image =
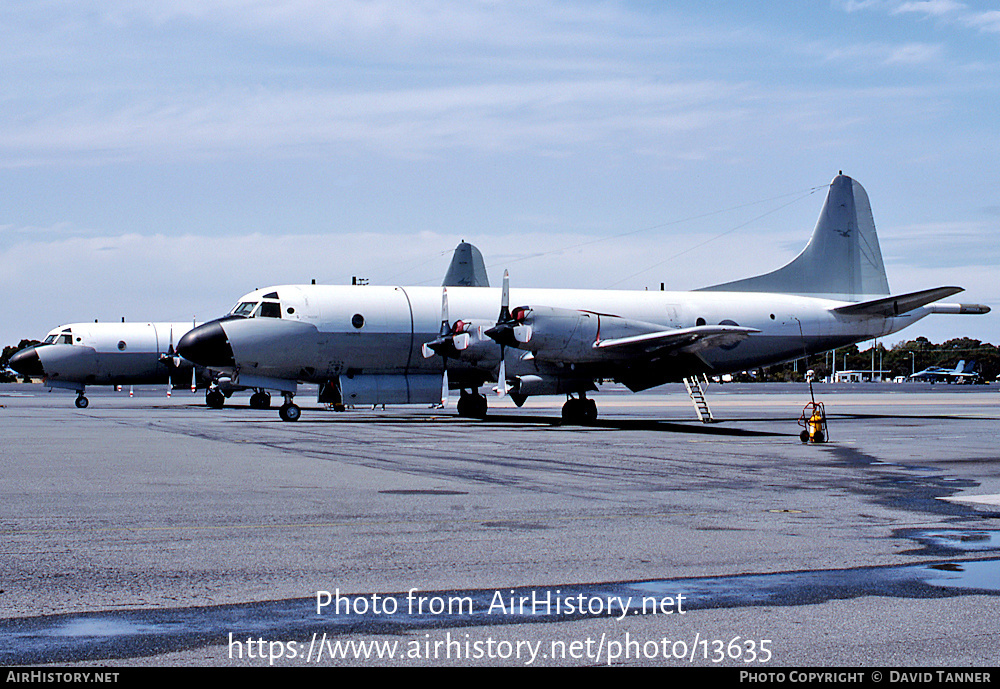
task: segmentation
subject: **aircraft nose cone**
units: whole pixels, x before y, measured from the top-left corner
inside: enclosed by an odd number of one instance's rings
[[[210,322],[197,327],[188,332],[178,341],[177,352],[183,357],[199,365],[210,367],[235,367],[233,351],[223,328],[218,322]]]
[[[34,377],[42,377],[45,375],[43,367],[35,347],[28,347],[14,354],[9,360],[8,365],[15,371],[25,376]]]

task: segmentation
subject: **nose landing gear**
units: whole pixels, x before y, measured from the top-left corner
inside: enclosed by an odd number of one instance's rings
[[[279,409],[279,417],[284,421],[293,422],[299,420],[301,413],[301,409],[293,403],[293,395],[290,393],[284,393],[284,403]]]

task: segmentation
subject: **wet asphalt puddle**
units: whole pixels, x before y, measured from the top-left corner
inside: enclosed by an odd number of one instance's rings
[[[866,596],[909,598],[938,598],[971,595],[1000,595],[1000,559],[964,559],[912,565],[607,583],[599,584],[401,593],[337,595],[215,606],[69,614],[0,620],[0,664],[24,665],[148,656],[228,643],[232,639],[307,639],[315,634],[335,637],[350,634],[401,634],[414,630],[510,624],[563,622],[573,620],[671,614],[705,609],[805,605]],[[926,553],[977,554],[1000,550],[1000,531],[935,529],[905,533],[924,547]]]

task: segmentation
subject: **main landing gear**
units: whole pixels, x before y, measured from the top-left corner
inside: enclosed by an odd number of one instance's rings
[[[585,393],[581,392],[577,398],[568,394],[566,403],[562,406],[562,419],[564,424],[581,425],[590,425],[596,422],[598,413],[595,400],[586,398]]]
[[[217,388],[209,388],[206,393],[206,405],[212,409],[222,409],[224,406],[226,397],[222,391]]]
[[[250,397],[249,403],[250,409],[269,409],[271,404],[271,395],[264,390],[257,389]]]
[[[285,392],[284,394],[284,402],[279,409],[279,416],[281,420],[291,422],[299,420],[301,413],[301,409],[293,403],[293,394]]]
[[[486,397],[474,390],[469,392],[463,389],[460,394],[460,397],[457,403],[457,411],[460,417],[486,419],[488,405]]]

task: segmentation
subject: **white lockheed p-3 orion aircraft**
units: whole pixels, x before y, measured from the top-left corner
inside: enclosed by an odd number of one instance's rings
[[[841,174],[834,179],[809,244],[793,261],[771,273],[688,292],[539,289],[509,288],[506,274],[503,288],[473,287],[435,287],[286,285],[260,289],[243,296],[228,316],[192,329],[178,343],[178,353],[194,363],[230,373],[234,384],[280,390],[286,399],[278,412],[284,421],[298,420],[301,410],[292,401],[298,382],[320,383],[320,401],[350,404],[442,402],[449,388],[462,390],[457,412],[463,416],[484,417],[487,404],[479,386],[496,380],[496,389],[521,405],[529,395],[567,394],[562,418],[571,423],[588,423],[597,418],[596,404],[586,396],[602,381],[617,381],[635,392],[700,374],[718,375],[791,360],[896,332],[932,313],[988,313],[988,306],[933,303],[962,291],[960,287],[942,287],[891,296],[867,194],[859,183]]]
[[[174,388],[190,385],[192,389],[208,386],[212,382],[210,372],[181,358],[175,351],[174,342],[194,327],[197,323],[103,322],[63,324],[50,331],[41,343],[25,348],[14,355],[8,363],[12,369],[27,376],[43,378],[46,386],[77,391],[76,406],[85,409],[88,405],[85,389],[87,385],[136,385],[165,383]],[[225,401],[220,391],[218,396]]]

